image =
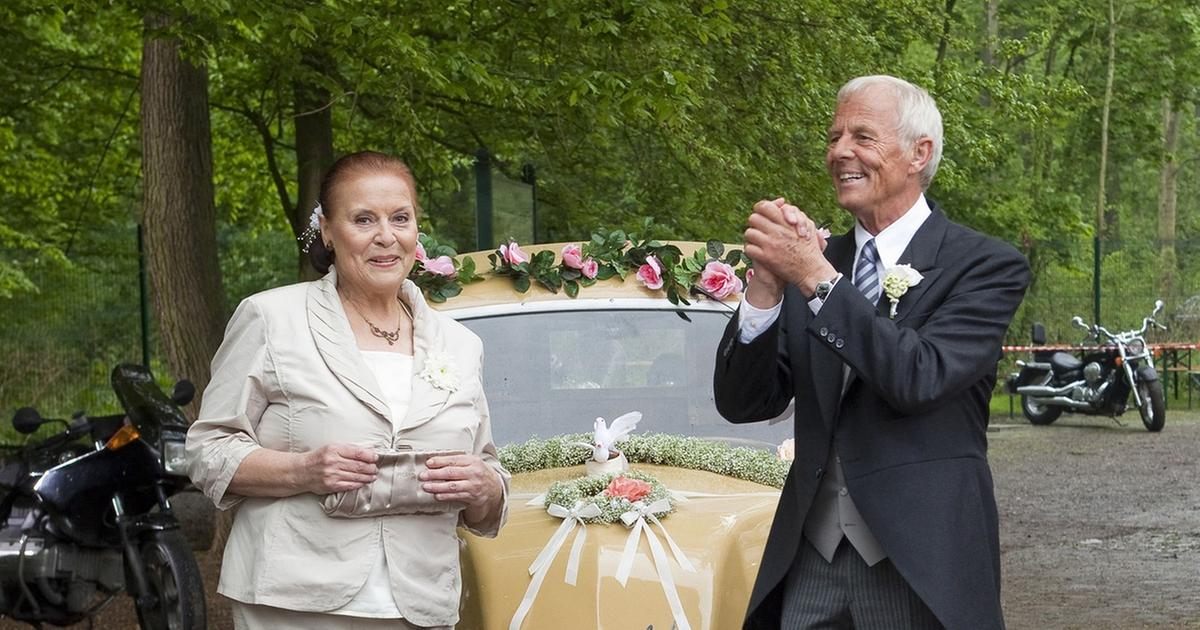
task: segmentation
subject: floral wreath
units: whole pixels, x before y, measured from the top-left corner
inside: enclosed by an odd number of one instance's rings
[[[651,504],[666,499],[673,512],[674,503],[669,490],[657,479],[651,475],[633,471],[581,477],[573,480],[552,483],[545,495],[545,506],[557,505],[570,510],[580,502],[584,505],[595,504],[599,509],[599,515],[581,519],[587,524],[597,523],[608,524],[621,522],[621,515],[635,508],[634,503],[640,501],[644,504]],[[661,518],[668,513],[657,514]]]
[[[671,304],[689,304],[688,295],[699,295],[719,300],[742,291],[753,271],[750,259],[739,248],[726,252],[722,241],[712,240],[691,256],[684,256],[677,246],[622,231],[601,228],[593,232],[588,242],[563,246],[558,261],[554,252],[545,249],[529,256],[512,238],[488,255],[494,274],[511,278],[517,292],[526,293],[535,282],[554,293],[562,290],[571,298],[577,297],[581,288],[615,276],[623,279],[632,272],[647,289],[664,291]],[[442,302],[461,293],[462,285],[483,280],[476,272],[474,261],[468,257],[458,260],[454,249],[426,234],[420,234],[416,255],[417,261],[409,276],[433,302]],[[643,227],[648,231],[652,223],[648,218]]]
[[[643,463],[710,472],[781,489],[793,462],[783,453],[773,453],[767,450],[727,444],[695,437],[658,433],[630,435],[620,448],[630,463]],[[513,474],[549,469],[582,465],[591,455],[591,451],[576,444],[592,439],[590,434],[569,434],[544,439],[534,438],[522,443],[505,445],[499,449],[499,459],[506,470]]]

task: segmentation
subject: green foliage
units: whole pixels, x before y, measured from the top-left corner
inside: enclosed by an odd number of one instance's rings
[[[449,1],[277,3],[263,0],[162,2],[13,0],[0,7],[0,44],[9,54],[0,75],[0,315],[8,321],[27,303],[37,303],[42,325],[8,328],[5,337],[74,366],[112,359],[117,350],[84,344],[88,356],[57,354],[76,321],[65,305],[79,286],[128,286],[132,266],[99,262],[126,250],[142,204],[138,93],[144,13],[153,9],[179,15],[172,28],[190,59],[208,67],[218,231],[227,304],[259,290],[298,279],[297,248],[286,213],[298,197],[295,116],[319,109],[330,112],[335,152],[372,148],[396,153],[413,167],[423,205],[422,229],[441,238],[470,236],[470,191],[463,187],[478,148],[487,148],[498,170],[516,181],[526,163],[538,170],[539,234],[546,241],[579,241],[598,265],[598,280],[624,274],[650,254],[665,262],[672,300],[686,301],[699,260],[660,248],[663,239],[738,241],[753,202],[782,195],[837,232],[853,223],[834,203],[823,162],[824,136],[839,85],[858,74],[890,73],[928,87],[943,113],[946,139],[943,164],[929,192],[953,218],[1018,245],[1039,275],[1014,330],[1088,303],[1088,296],[1057,299],[1091,279],[1088,239],[1095,232],[1100,144],[1099,123],[1107,59],[1107,7],[1089,0],[998,2],[997,33],[986,33],[985,4],[921,0],[618,2],[559,0],[537,3]],[[1159,251],[1155,209],[1159,203],[1164,98],[1182,113],[1177,229],[1178,296],[1168,296],[1168,308],[1199,292],[1200,256],[1186,244],[1200,242],[1200,161],[1196,143],[1200,77],[1200,10],[1189,0],[1135,0],[1120,3],[1106,198],[1103,202],[1106,280],[1126,287],[1155,276],[1162,261],[1131,250]],[[575,296],[592,281],[549,254],[513,274],[518,288],[539,284]],[[454,280],[427,274],[415,277],[432,299],[447,299],[476,272],[460,266]],[[96,310],[125,309],[126,332],[136,320],[130,299],[96,297]],[[707,251],[703,263],[720,258],[744,275],[746,256]],[[326,93],[318,105],[302,104],[299,93]]]

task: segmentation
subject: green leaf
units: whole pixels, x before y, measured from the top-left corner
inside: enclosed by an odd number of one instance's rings
[[[460,294],[462,290],[461,286],[455,283],[450,282],[441,289],[440,293],[447,298],[454,297]]]
[[[706,244],[706,250],[710,258],[715,259],[720,259],[724,252],[724,244],[719,240],[709,240]]]
[[[521,293],[525,293],[529,291],[531,285],[529,277],[526,275],[516,276],[514,280],[514,288]]]
[[[732,266],[737,266],[741,260],[742,254],[741,250],[733,249],[735,250],[730,250],[725,258],[724,262]]]
[[[617,275],[617,271],[611,266],[606,264],[600,266],[597,272],[596,280],[607,280]]]
[[[575,281],[571,280],[564,281],[564,290],[567,295],[571,298],[577,298],[579,291],[579,283]]]
[[[576,281],[580,279],[582,275],[581,271],[576,269],[570,268],[565,268],[560,271],[561,277],[565,280],[569,280]]]

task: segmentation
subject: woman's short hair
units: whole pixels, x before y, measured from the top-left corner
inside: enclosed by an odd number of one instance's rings
[[[896,96],[898,105],[897,118],[897,130],[901,139],[910,148],[922,138],[927,137],[933,142],[930,158],[921,174],[922,190],[928,188],[938,168],[943,150],[943,128],[942,117],[933,98],[923,89],[901,79],[886,75],[872,75],[855,78],[843,85],[837,94],[837,103],[841,104],[852,96],[877,87],[889,89]]]
[[[408,166],[398,158],[381,152],[367,150],[345,155],[337,160],[326,170],[321,181],[317,200],[320,204],[328,222],[338,210],[331,205],[334,189],[357,176],[370,173],[389,172],[398,176],[407,183],[418,217],[420,210],[415,180]],[[318,234],[309,247],[308,256],[313,267],[322,274],[327,273],[335,259],[335,253],[327,248],[321,234]]]

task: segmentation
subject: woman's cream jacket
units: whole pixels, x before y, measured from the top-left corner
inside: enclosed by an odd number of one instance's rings
[[[508,473],[501,467],[492,441],[488,409],[481,382],[482,348],[478,337],[456,321],[428,307],[419,289],[407,280],[399,293],[414,317],[414,353],[411,406],[403,418],[393,418],[375,377],[363,360],[336,290],[335,271],[320,280],[265,291],[243,300],[233,316],[212,365],[212,379],[203,395],[200,416],[188,432],[187,453],[191,480],[222,509],[237,508],[224,556],[218,592],[238,601],[304,611],[331,611],[347,603],[362,587],[374,562],[385,552],[395,600],[404,618],[419,626],[452,625],[457,621],[460,595],[459,538],[460,513],[414,514],[361,518],[332,518],[323,513],[320,496],[308,493],[285,498],[242,497],[226,491],[245,455],[261,447],[290,453],[309,451],[331,443],[353,443],[379,449],[410,448],[416,451],[459,450],[479,455],[501,477],[505,491],[505,507],[493,518],[467,529],[484,536],[495,536],[507,516]],[[458,383],[443,389],[420,375],[432,355],[434,363],[451,365]]]

